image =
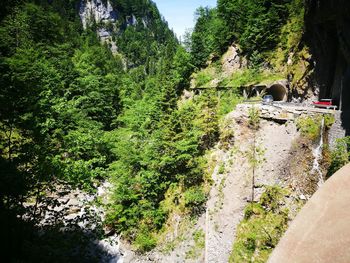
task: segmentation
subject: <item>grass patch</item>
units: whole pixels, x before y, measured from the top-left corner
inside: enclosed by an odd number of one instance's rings
[[[137,250],[143,253],[151,250],[156,247],[157,243],[157,239],[150,233],[146,231],[142,231],[144,232],[139,233],[136,238],[134,242],[134,246],[138,249]]]
[[[320,115],[316,115],[314,116],[302,116],[297,119],[296,124],[296,125],[298,129],[301,133],[301,135],[313,141],[317,140],[319,138],[321,130],[321,126],[322,116]]]
[[[202,253],[204,248],[205,248],[205,234],[203,230],[202,229],[195,231],[193,234],[194,244],[186,253],[186,259],[196,259],[201,256]]]
[[[259,203],[252,203],[247,206],[244,213],[244,219],[238,226],[236,235],[237,235],[229,260],[229,262],[238,262],[242,263],[247,262],[266,262],[270,254],[287,228],[288,222],[288,210],[284,208],[282,204],[285,195],[285,191],[279,187],[266,187],[265,191],[261,197]]]
[[[257,84],[267,84],[284,78],[283,74],[270,71],[266,70],[265,71],[254,69],[245,69],[233,73],[231,76],[222,80],[219,85],[222,86],[232,87],[236,88],[244,86],[252,85]]]
[[[214,67],[209,67],[207,68],[202,70],[193,75],[193,77],[195,81],[195,87],[201,87],[205,86],[214,79],[217,74],[217,69]]]
[[[327,173],[327,177],[329,177],[349,162],[350,154],[350,136],[336,140],[336,144],[334,149],[331,153],[331,161],[330,166]]]

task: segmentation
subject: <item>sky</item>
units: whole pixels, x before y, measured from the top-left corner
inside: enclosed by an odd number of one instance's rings
[[[198,7],[203,6],[215,7],[217,0],[153,0],[157,5],[160,12],[165,18],[168,23],[170,28],[175,32],[178,37],[182,37],[186,30],[186,29],[194,27],[194,15],[195,11]]]

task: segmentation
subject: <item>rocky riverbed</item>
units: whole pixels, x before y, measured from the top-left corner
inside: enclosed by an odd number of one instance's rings
[[[27,204],[28,211],[32,211],[24,216],[33,221],[37,221],[39,231],[37,239],[40,239],[40,243],[47,243],[45,254],[50,254],[54,253],[61,254],[69,260],[79,258],[79,262],[123,263],[123,258],[124,254],[120,246],[120,237],[113,232],[103,227],[103,222],[105,215],[103,204],[107,204],[108,194],[111,184],[105,182],[98,187],[96,193],[88,193],[81,190],[72,188],[65,184],[55,184],[51,191],[46,191],[45,195]],[[51,242],[58,244],[51,247]],[[57,238],[57,242],[51,241]]]

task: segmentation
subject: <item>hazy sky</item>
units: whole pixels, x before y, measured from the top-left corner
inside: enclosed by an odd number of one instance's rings
[[[200,6],[206,6],[215,7],[217,0],[153,0],[157,5],[160,12],[165,18],[168,23],[170,28],[172,28],[178,37],[182,36],[187,28],[193,28],[194,24],[194,13],[196,9]]]

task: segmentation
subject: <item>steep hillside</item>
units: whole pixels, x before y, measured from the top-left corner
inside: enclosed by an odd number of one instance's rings
[[[268,71],[272,74],[278,74],[289,81],[289,99],[307,100],[311,98],[316,99],[333,99],[334,103],[347,111],[347,89],[340,87],[347,87],[349,38],[347,29],[349,4],[345,1],[330,2],[326,1],[305,1],[295,0],[273,1],[242,1],[220,0],[216,9],[198,9],[198,20],[189,43],[194,63],[199,69],[218,59],[232,43],[238,45],[241,56],[248,58],[248,67],[261,71]],[[233,75],[231,79],[237,78]]]
[[[187,110],[196,116],[206,104],[191,107],[182,111],[177,109],[177,98],[187,81],[190,70],[188,63],[188,55],[175,38],[160,15],[155,5],[150,1],[68,1],[29,1],[5,2],[0,24],[0,69],[1,73],[0,114],[1,183],[0,199],[1,225],[6,241],[4,259],[18,260],[62,262],[66,258],[72,261],[76,258],[89,259],[82,242],[78,247],[72,245],[80,239],[90,243],[103,232],[101,221],[92,232],[81,222],[87,214],[82,211],[75,220],[67,222],[66,216],[83,208],[79,206],[57,208],[62,206],[60,195],[67,195],[60,188],[66,184],[93,193],[103,181],[108,180],[113,183],[111,202],[107,208],[107,226],[114,232],[123,233],[126,239],[137,243],[136,247],[142,250],[153,248],[157,240],[151,236],[163,226],[169,211],[160,205],[170,185],[184,185],[182,192],[191,189],[203,196],[201,186],[204,180],[201,173],[200,158],[206,143],[204,126],[187,118]],[[101,38],[101,32],[107,31],[118,48],[117,53]],[[48,211],[52,212],[50,224],[45,224]],[[194,204],[190,202],[185,206],[189,211]]]
[[[2,246],[1,260],[11,262],[265,262],[298,210],[328,177],[349,161],[350,139],[344,136],[347,131],[349,59],[348,5],[347,1],[257,0],[219,0],[216,8],[200,7],[195,14],[196,23],[192,33],[181,46],[152,0],[5,0],[0,2],[0,204],[0,231],[7,242]],[[343,112],[312,108],[311,100],[330,98]],[[263,94],[274,95],[275,105],[260,105]]]
[[[334,173],[333,164],[338,168],[349,161],[347,138],[343,138],[347,129],[346,90],[347,62],[347,3],[343,3],[344,9],[333,3],[318,1],[228,1],[218,1],[218,7],[213,9],[204,8],[198,9],[198,20],[188,46],[197,67],[193,75],[190,89],[193,93],[195,98],[209,92],[225,102],[229,94],[234,94],[238,97],[243,96],[247,99],[246,104],[239,105],[230,115],[239,119],[239,127],[225,126],[223,134],[234,132],[234,142],[222,156],[222,164],[218,161],[218,167],[211,177],[215,180],[206,208],[209,217],[203,227],[206,234],[206,246],[203,250],[203,258],[212,262],[226,262],[230,253],[229,262],[265,262],[300,207],[322,184],[327,177]],[[276,92],[272,91],[275,86],[284,86],[289,103],[276,104],[273,108],[265,108],[258,105],[262,95],[267,93],[274,96],[275,100],[279,100]],[[332,99],[334,104],[341,108],[341,112],[314,111],[311,102],[319,99]],[[235,152],[250,143],[254,145],[254,149],[249,149],[246,154],[238,154],[241,160],[230,159],[234,154],[228,151]],[[261,123],[255,131],[253,125],[243,133],[248,137],[243,139],[239,132],[249,122]],[[249,186],[242,185],[247,176],[252,182],[252,197],[244,196],[244,190],[249,192]],[[235,170],[238,166],[243,168],[240,175]],[[256,201],[244,206],[246,200]],[[253,168],[245,167],[246,163],[250,164]],[[334,136],[339,139],[334,143]],[[250,155],[249,150],[255,154]]]

